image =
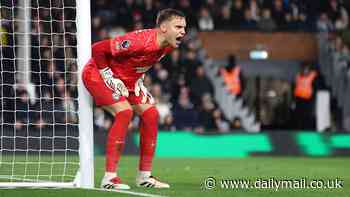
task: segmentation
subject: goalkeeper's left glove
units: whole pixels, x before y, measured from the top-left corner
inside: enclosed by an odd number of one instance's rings
[[[152,96],[144,85],[143,83],[145,76],[146,75],[142,75],[136,82],[135,85],[134,92],[136,96],[140,96],[141,92],[142,92],[142,101],[140,102],[145,103],[146,103],[148,98],[150,104],[154,104],[155,102],[153,96]]]

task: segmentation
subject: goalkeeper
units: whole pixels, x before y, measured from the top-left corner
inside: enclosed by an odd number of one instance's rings
[[[151,175],[152,165],[156,144],[158,128],[158,112],[154,105],[154,99],[143,84],[144,73],[148,70],[166,54],[172,51],[172,49],[178,47],[185,34],[186,21],[183,13],[174,9],[164,9],[158,13],[156,22],[157,26],[153,29],[140,30],[128,33],[122,36],[118,36],[113,39],[100,41],[92,45],[92,57],[83,70],[82,76],[84,84],[94,99],[95,103],[114,116],[114,121],[108,133],[106,148],[106,158],[105,173],[100,186],[107,189],[130,189],[128,185],[122,182],[117,173],[118,164],[124,145],[127,129],[133,115],[133,111],[140,116],[140,148],[139,171],[136,178],[136,185],[142,187],[169,188],[168,184],[160,181]]]

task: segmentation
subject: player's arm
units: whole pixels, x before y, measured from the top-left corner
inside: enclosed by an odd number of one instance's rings
[[[119,95],[128,97],[129,93],[124,83],[119,79],[113,77],[113,73],[110,67],[110,65],[112,57],[112,52],[110,48],[111,44],[111,40],[103,40],[93,44],[92,49],[92,57],[94,60],[106,85],[116,93],[120,94]]]

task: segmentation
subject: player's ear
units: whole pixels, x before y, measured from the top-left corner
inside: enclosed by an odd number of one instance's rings
[[[167,24],[168,23],[164,22],[160,24],[160,28],[161,32],[165,33],[167,30]]]

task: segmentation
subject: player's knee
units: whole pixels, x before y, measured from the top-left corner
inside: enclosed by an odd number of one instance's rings
[[[116,113],[117,116],[117,114],[122,116],[129,122],[130,122],[133,116],[133,112],[131,108],[129,109],[125,109]]]
[[[131,110],[132,112],[132,107],[130,105],[127,101],[121,101],[123,102],[119,102],[111,105],[106,106],[102,106],[103,110],[104,109],[112,115],[114,116],[118,113],[122,112],[126,110]]]
[[[153,106],[143,112],[142,117],[145,119],[151,120],[158,121],[159,115],[159,113],[155,106]]]

